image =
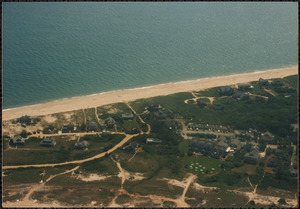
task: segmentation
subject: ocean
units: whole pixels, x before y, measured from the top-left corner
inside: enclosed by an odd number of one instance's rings
[[[3,109],[13,108],[67,98],[93,94],[122,89],[138,88],[165,83],[198,79],[202,78],[272,69],[297,65],[298,2],[210,2],[93,2],[46,2],[30,3],[4,2],[3,10]]]

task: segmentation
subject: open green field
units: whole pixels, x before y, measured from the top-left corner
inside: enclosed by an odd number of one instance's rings
[[[4,158],[3,162],[5,166],[6,165],[38,164],[45,163],[56,163],[82,159],[87,158],[106,151],[122,140],[124,137],[124,135],[113,135],[110,137],[101,137],[97,135],[86,135],[79,140],[81,141],[86,140],[89,144],[88,150],[77,150],[73,148],[78,139],[72,141],[72,136],[61,136],[53,137],[56,141],[56,147],[41,147],[39,144],[41,139],[33,137],[28,139],[22,147],[20,146],[16,149],[12,149],[4,150],[3,154]]]
[[[214,174],[220,171],[221,170],[220,165],[221,167],[221,161],[218,159],[212,158],[205,156],[191,156],[187,157],[187,156],[182,159],[185,167],[187,171],[197,175],[200,176],[202,176]]]

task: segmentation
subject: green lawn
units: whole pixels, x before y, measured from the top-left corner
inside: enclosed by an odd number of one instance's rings
[[[221,170],[220,165],[221,165],[221,161],[218,159],[212,158],[205,156],[191,156],[187,157],[184,157],[183,160],[185,167],[187,171],[195,174],[199,176],[202,176],[206,174],[212,174],[217,172]]]

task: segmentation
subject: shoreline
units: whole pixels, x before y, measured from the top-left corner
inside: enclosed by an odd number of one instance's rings
[[[2,120],[4,121],[14,119],[23,116],[23,115],[36,116],[51,114],[55,113],[72,111],[80,109],[91,108],[114,103],[127,101],[127,102],[139,99],[149,98],[159,96],[163,96],[181,92],[197,91],[220,86],[231,85],[256,81],[261,77],[265,79],[278,78],[286,77],[286,76],[298,74],[298,65],[290,67],[260,71],[256,71],[249,73],[236,74],[204,78],[199,79],[175,82],[172,82],[150,86],[103,92],[101,93],[62,99],[56,100],[50,102],[6,109],[2,110]]]

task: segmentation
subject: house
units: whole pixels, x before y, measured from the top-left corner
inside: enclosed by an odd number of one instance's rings
[[[29,125],[30,124],[32,119],[28,116],[26,115],[24,116],[23,116],[19,118],[16,119],[17,122],[27,124],[25,125]]]
[[[93,122],[89,122],[87,126],[87,131],[92,131],[96,132],[98,130],[98,126],[97,123]]]
[[[214,143],[210,141],[201,139],[192,139],[189,144],[189,149],[194,152],[199,153],[206,155],[210,155],[211,154],[213,149],[214,149]]]
[[[123,148],[124,150],[132,152],[136,151],[138,147],[138,144],[134,142],[131,143]]]
[[[62,133],[66,133],[70,132],[74,130],[74,125],[70,124],[68,125],[64,125],[62,129]]]
[[[201,108],[203,108],[207,106],[207,104],[204,100],[200,99],[197,99],[196,101],[198,106]]]
[[[238,100],[242,100],[241,101],[249,99],[249,95],[248,94],[238,93],[234,93],[236,94],[232,95],[232,97]]]
[[[15,137],[11,139],[10,138],[10,143],[13,145],[24,145],[25,143],[25,139],[21,136],[19,135]]]
[[[223,86],[225,87],[220,87],[218,90],[219,95],[222,96],[231,96],[234,92],[234,90],[229,86]]]
[[[242,91],[249,90],[251,89],[251,85],[249,84],[239,84],[238,86],[238,90]]]
[[[283,82],[279,80],[273,80],[271,83],[272,86],[283,86]]]
[[[268,80],[261,78],[259,80],[259,85],[261,86],[265,86],[269,85],[269,84]]]
[[[165,127],[170,130],[172,130],[176,129],[177,123],[174,121],[166,121],[165,123]]]
[[[103,130],[101,134],[102,137],[106,137],[111,136],[111,132],[109,131]]]
[[[85,141],[79,142],[78,141],[75,145],[75,148],[78,149],[82,149],[83,150],[87,148],[89,144],[88,142],[84,140]]]
[[[113,128],[115,124],[115,120],[111,117],[110,117],[106,119],[104,123],[105,123],[105,125],[109,128]]]
[[[54,139],[50,138],[45,138],[40,142],[40,146],[53,147],[56,145],[56,141]]]
[[[257,164],[258,161],[260,157],[258,149],[255,147],[253,148],[251,148],[250,152],[245,154],[244,158],[244,162],[250,164]]]
[[[122,114],[122,119],[127,120],[133,120],[134,116],[132,113],[124,113],[126,114]]]
[[[162,140],[161,140],[154,138],[147,138],[146,141],[147,145],[148,143],[153,144],[158,144],[162,143]]]
[[[153,103],[149,103],[148,106],[148,110],[151,111],[156,111],[160,109],[161,108],[160,104],[156,102],[151,102]]]
[[[235,138],[230,140],[232,141],[229,143],[230,147],[237,148],[235,149],[240,149],[241,147],[241,143],[239,139]]]
[[[268,131],[266,132],[261,134],[261,139],[268,143],[270,143],[274,142],[274,135],[273,135]]]
[[[226,142],[222,141],[221,141],[217,143],[216,142],[215,147],[214,154],[216,154],[220,156],[224,156],[224,155],[228,149],[229,147],[229,146]]]
[[[167,116],[163,111],[159,110],[159,111],[155,113],[155,115],[156,119],[161,120],[162,119],[166,119],[167,117]]]

